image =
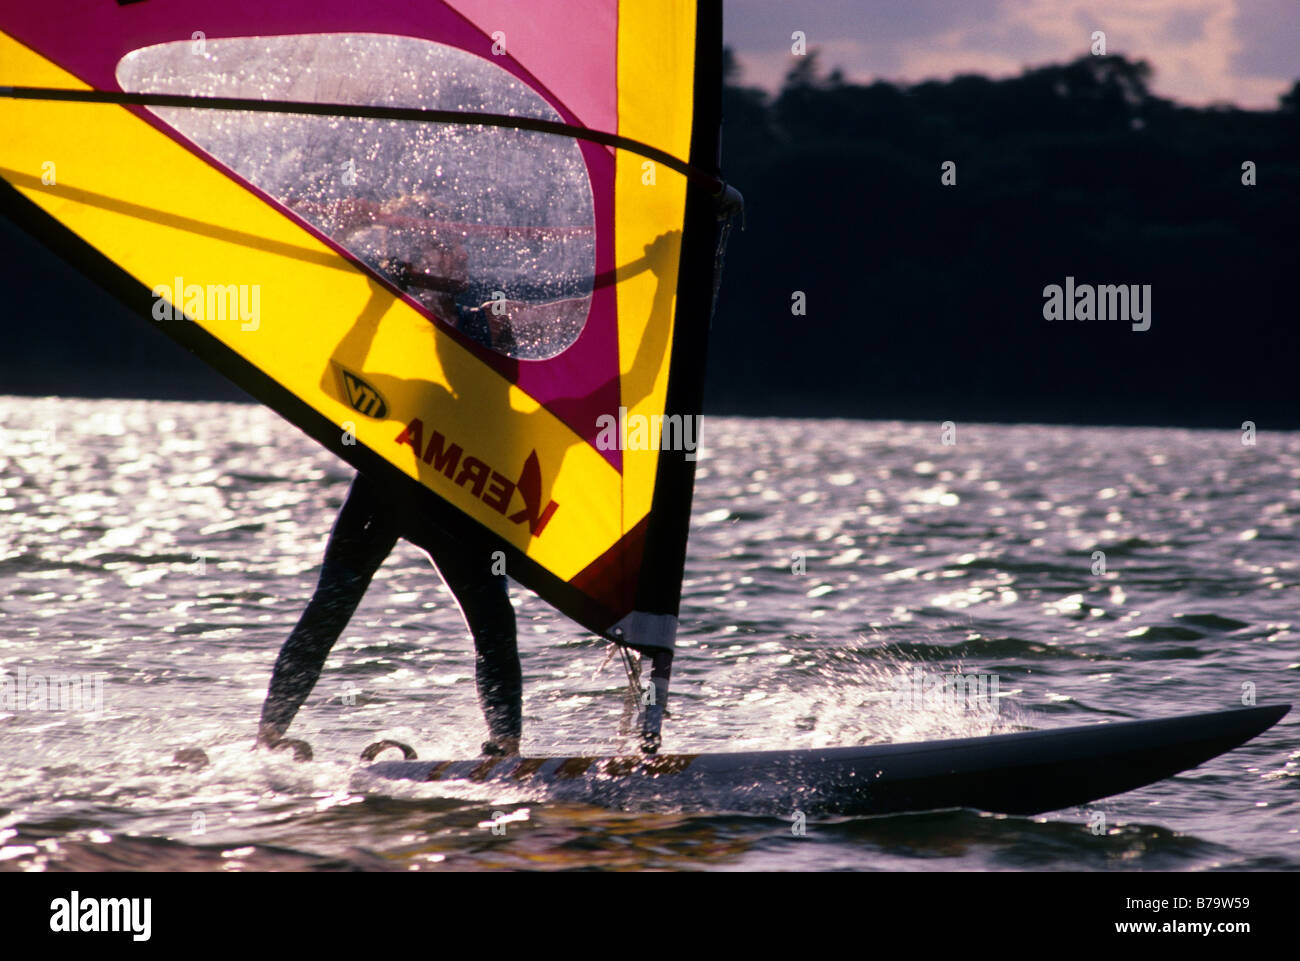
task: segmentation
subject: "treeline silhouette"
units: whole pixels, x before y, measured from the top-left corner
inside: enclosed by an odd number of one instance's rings
[[[790,72],[777,96],[728,83],[724,103],[724,170],[748,200],[747,231],[734,235],[711,341],[709,396],[712,411],[934,419],[1239,426],[1244,419],[1274,427],[1300,427],[1296,286],[1300,279],[1300,82],[1274,111],[1183,107],[1149,92],[1150,65],[1116,56],[1089,56],[997,81],[975,75],[909,86],[848,84],[837,73],[823,75],[811,53]],[[1045,321],[1043,288],[1075,283],[1152,285],[1152,326],[1139,333],[1120,320]],[[941,185],[941,164],[954,162],[956,185]],[[790,312],[795,291],[806,294],[806,317]],[[1246,161],[1255,163],[1257,186],[1242,185]]]
[[[910,86],[848,84],[838,72],[824,73],[814,53],[799,59],[777,95],[741,86],[730,57],[724,100],[724,170],[747,199],[747,230],[734,232],[710,347],[709,412],[921,419],[1133,423],[1300,428],[1295,288],[1300,276],[1300,82],[1273,111],[1184,107],[1150,94],[1150,66],[1111,55],[1034,69],[1004,81],[969,75]],[[240,393],[0,218],[0,278],[7,293],[8,350],[0,356],[0,392],[211,399],[242,398]],[[1136,333],[1123,320],[1045,321],[1043,288],[1072,276],[1080,284],[1150,284],[1152,329]],[[941,184],[941,164],[955,163],[955,186]],[[1244,187],[1242,164],[1254,163],[1258,185]],[[790,311],[796,291],[806,296],[806,316]]]

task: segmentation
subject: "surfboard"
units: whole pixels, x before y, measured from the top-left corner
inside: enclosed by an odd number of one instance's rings
[[[814,749],[611,757],[488,758],[454,761],[377,761],[364,769],[376,778],[422,782],[468,781],[542,788],[548,797],[622,809],[671,808],[752,813],[858,816],[963,808],[1024,816],[1076,806],[1157,782],[1233,749],[1270,728],[1290,710],[1289,704],[958,739]]]

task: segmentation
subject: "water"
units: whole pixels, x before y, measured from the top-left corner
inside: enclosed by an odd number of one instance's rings
[[[359,772],[358,750],[381,735],[413,743],[421,757],[473,756],[485,734],[474,693],[471,645],[449,596],[420,552],[403,543],[382,569],[292,731],[317,749],[310,764],[249,750],[274,656],[310,592],[325,537],[351,476],[346,467],[266,410],[247,405],[0,398],[0,575],[0,668],[12,675],[99,675],[103,712],[0,712],[0,868],[18,870],[139,868],[148,870],[604,868],[781,869],[1295,869],[1300,866],[1300,767],[1295,714],[1257,741],[1179,777],[1084,808],[1028,819],[963,812],[809,822],[807,837],[793,837],[789,819],[720,813],[606,811],[478,785],[374,785]],[[938,425],[710,418],[705,426],[667,749],[713,751],[926,739],[1235,707],[1249,683],[1261,704],[1299,699],[1297,612],[1300,434],[1263,433],[1248,447],[1237,432],[959,425],[955,446],[942,446]],[[528,592],[516,589],[525,680],[525,753],[624,751],[625,677],[605,649]],[[886,692],[914,667],[998,674],[998,715],[895,707]],[[177,748],[203,747],[213,764],[196,772],[171,762]],[[499,813],[512,817],[501,836],[484,827]]]

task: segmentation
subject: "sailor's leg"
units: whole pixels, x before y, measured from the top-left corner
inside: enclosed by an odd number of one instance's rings
[[[316,590],[277,659],[262,712],[258,738],[259,743],[272,744],[280,740],[317,681],[329,652],[358,606],[374,574],[395,545],[398,535],[395,515],[359,474],[351,487],[330,536]]]
[[[432,559],[455,597],[473,637],[476,651],[476,681],[479,700],[492,739],[484,750],[493,753],[517,753],[522,727],[522,678],[517,646],[515,613],[509,599],[506,575],[492,573],[492,559],[488,551],[464,550],[442,547]]]
[[[646,692],[647,701],[643,715],[641,748],[644,753],[656,754],[662,742],[661,729],[668,699],[673,653],[673,649],[659,648],[648,648],[643,650],[643,656],[651,658],[651,667],[650,682]]]

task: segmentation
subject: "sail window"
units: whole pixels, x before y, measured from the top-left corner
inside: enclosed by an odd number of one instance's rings
[[[595,272],[595,221],[591,188],[580,144],[571,138],[507,128],[438,123],[159,107],[154,113],[202,149],[285,206],[413,298],[432,318],[509,357],[538,361],[559,355],[579,337],[589,315]],[[208,39],[199,51],[190,40],[132,50],[117,64],[117,80],[125,91],[394,106],[509,114],[555,121],[563,119],[538,92],[498,65],[459,48],[415,38],[371,33]]]

